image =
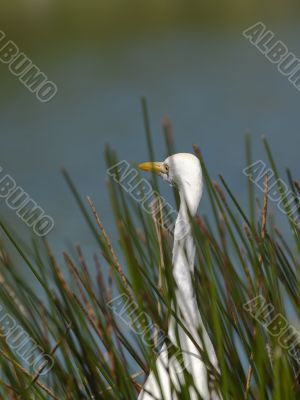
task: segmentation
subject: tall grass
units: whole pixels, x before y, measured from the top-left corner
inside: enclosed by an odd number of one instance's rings
[[[12,235],[9,227],[1,222],[2,231],[13,244],[28,268],[28,280],[20,279],[18,267],[13,262],[5,247],[1,244],[1,283],[0,287],[1,305],[42,349],[54,358],[53,368],[46,374],[27,365],[10,344],[1,320],[0,375],[0,395],[4,399],[136,399],[149,369],[155,369],[155,362],[163,334],[167,335],[168,317],[172,314],[182,324],[170,307],[174,297],[174,285],[171,260],[172,236],[126,192],[112,178],[107,184],[119,239],[118,244],[112,244],[93,202],[77,192],[76,187],[68,173],[62,172],[84,219],[96,239],[93,269],[87,262],[80,247],[76,247],[76,255],[64,254],[64,265],[60,265],[48,242],[33,237],[30,248],[25,247],[20,240]],[[223,399],[298,399],[300,394],[299,381],[299,366],[289,351],[287,339],[284,347],[276,334],[276,320],[268,328],[252,316],[261,306],[243,307],[249,300],[261,295],[273,306],[269,316],[264,315],[265,324],[280,314],[288,320],[290,316],[299,316],[299,230],[294,223],[289,224],[292,239],[286,239],[270,214],[268,204],[268,181],[265,177],[265,191],[261,194],[249,180],[249,209],[243,210],[225,177],[219,176],[218,182],[212,181],[199,149],[195,145],[193,150],[201,161],[211,208],[209,217],[198,216],[194,222],[194,236],[197,248],[194,284],[200,311],[217,353],[221,371],[216,371],[210,364],[204,349],[203,354],[210,370],[211,386],[222,394]],[[143,108],[149,157],[153,156],[149,119],[145,102]],[[170,124],[165,120],[164,127],[167,153],[174,152]],[[187,384],[182,384],[180,398],[189,399],[187,387],[193,384],[187,371],[183,371]],[[117,154],[108,147],[105,152],[108,168],[117,162]],[[39,298],[28,282],[35,278],[45,294]],[[296,196],[300,187],[293,179],[291,172],[287,171],[287,181]],[[273,170],[278,172],[268,144],[265,138],[263,142]],[[252,163],[251,144],[248,137],[246,144],[246,164]],[[179,357],[178,349],[168,345],[169,356]],[[155,177],[151,177],[153,186],[158,190]],[[284,196],[283,187],[278,187]],[[121,253],[123,262],[118,258]]]

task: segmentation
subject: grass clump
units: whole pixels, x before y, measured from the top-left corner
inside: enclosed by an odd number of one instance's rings
[[[5,399],[136,399],[146,375],[153,368],[162,341],[167,341],[167,328],[175,289],[171,263],[172,235],[149,213],[145,213],[137,202],[113,179],[109,179],[108,185],[119,241],[118,248],[114,248],[91,198],[82,199],[67,171],[62,172],[97,243],[93,269],[87,262],[79,245],[73,255],[64,253],[64,266],[59,264],[47,241],[33,238],[31,248],[24,246],[20,240],[12,235],[9,227],[0,221],[2,231],[14,245],[20,256],[43,290],[44,296],[39,298],[27,280],[22,279],[3,243],[0,251],[1,347],[0,395]],[[195,145],[194,151],[201,161],[211,208],[210,218],[200,215],[194,221],[194,236],[197,247],[194,284],[200,311],[216,351],[220,367],[218,372],[210,365],[211,386],[222,394],[223,399],[298,399],[300,394],[299,377],[300,356],[297,327],[290,324],[291,317],[299,317],[299,227],[288,217],[291,208],[298,210],[299,186],[288,169],[286,180],[294,197],[293,204],[289,201],[281,181],[277,179],[279,197],[287,219],[289,232],[282,234],[270,212],[270,180],[264,175],[264,192],[258,192],[253,182],[248,181],[249,208],[245,211],[224,177],[220,176],[217,182],[211,180],[203,158]],[[9,340],[9,326],[3,324],[5,313],[10,315],[19,329],[49,358],[47,363],[34,363]],[[149,156],[153,160],[153,149],[146,106],[143,101],[143,107]],[[169,123],[166,119],[164,125],[167,153],[175,152]],[[276,178],[280,178],[268,144],[264,138],[263,142]],[[105,153],[108,167],[115,165],[117,161],[116,153],[107,148]],[[248,166],[252,163],[251,145],[248,137],[246,156]],[[188,388],[182,385],[180,399],[188,399]],[[159,190],[154,175],[152,180],[153,188]],[[178,349],[168,346],[171,357]],[[193,385],[185,371],[186,381]]]

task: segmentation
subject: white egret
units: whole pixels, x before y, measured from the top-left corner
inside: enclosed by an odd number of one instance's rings
[[[203,187],[202,169],[198,158],[192,154],[186,153],[179,153],[169,157],[163,162],[149,162],[140,164],[139,169],[146,171],[154,171],[166,181],[178,188],[180,197],[180,207],[174,230],[173,263],[173,274],[176,285],[176,300],[177,306],[176,313],[201,349],[205,348],[211,363],[218,369],[215,351],[203,323],[196,300],[193,283],[195,248],[190,221],[191,217],[195,216],[202,195]],[[209,392],[207,368],[199,351],[190,338],[178,324],[175,319],[171,318],[168,330],[168,336],[172,343],[182,349],[184,366],[191,375],[198,392],[204,400],[220,398],[215,394]],[[171,400],[178,399],[174,393],[174,386],[178,391],[183,378],[174,362],[169,361],[165,343],[156,361],[157,378],[152,370],[149,375],[139,396],[139,400],[151,400],[156,399]],[[194,388],[190,386],[189,393],[192,400],[199,398]],[[199,329],[202,333],[200,340]]]

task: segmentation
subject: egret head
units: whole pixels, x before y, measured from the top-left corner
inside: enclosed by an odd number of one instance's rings
[[[198,183],[198,186],[202,178],[202,173],[200,163],[197,157],[192,154],[188,153],[179,153],[168,157],[162,162],[148,162],[137,165],[141,170],[148,171],[153,171],[162,177],[166,181],[175,186],[179,189],[184,185],[190,186]]]
[[[168,157],[162,162],[149,162],[143,163],[138,166],[141,170],[148,171],[154,171],[170,184],[178,188],[181,196],[181,200],[185,199],[192,213],[196,212],[202,193],[202,188],[203,184],[202,179],[202,169],[198,158],[192,154],[188,153],[179,153]]]

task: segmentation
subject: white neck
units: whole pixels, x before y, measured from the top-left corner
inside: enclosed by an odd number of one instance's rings
[[[173,259],[173,274],[177,287],[176,295],[178,304],[182,311],[195,326],[199,326],[199,315],[196,302],[194,290],[193,279],[195,255],[195,246],[192,234],[192,228],[190,219],[195,216],[200,200],[202,193],[202,188],[198,181],[198,184],[193,186],[184,185],[180,191],[180,195],[181,203],[179,213],[176,222],[174,236]]]

